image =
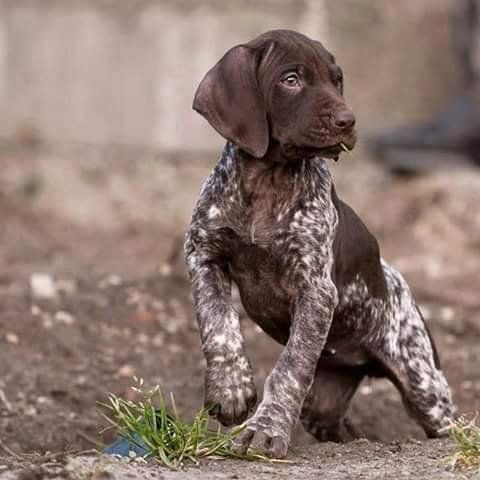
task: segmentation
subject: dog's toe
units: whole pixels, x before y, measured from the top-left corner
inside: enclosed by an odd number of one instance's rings
[[[272,458],[280,459],[285,457],[287,455],[288,447],[288,441],[280,435],[273,435],[267,431],[260,429],[248,428],[234,441],[234,451],[239,454],[245,454],[248,450],[252,453],[257,453]]]

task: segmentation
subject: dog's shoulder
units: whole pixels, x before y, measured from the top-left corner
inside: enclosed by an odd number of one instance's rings
[[[229,211],[229,204],[233,204],[237,201],[238,189],[235,179],[235,164],[236,146],[228,142],[223,151],[220,158],[202,185],[186,235],[185,244],[185,252],[187,256],[196,249],[209,257],[216,258],[224,248],[222,245],[228,237],[223,227],[225,214]]]

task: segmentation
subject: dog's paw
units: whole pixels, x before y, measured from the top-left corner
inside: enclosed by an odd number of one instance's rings
[[[252,373],[248,360],[244,357],[227,359],[222,357],[213,361],[207,369],[206,378],[205,406],[209,409],[210,415],[216,418],[221,423],[226,426],[238,425],[244,422],[256,404],[257,396]]]
[[[253,452],[262,454],[272,458],[280,459],[286,457],[290,441],[290,427],[279,422],[277,415],[268,413],[268,407],[261,412],[257,412],[247,423],[245,430],[235,439],[234,446],[234,450],[239,454],[244,454],[249,450]]]

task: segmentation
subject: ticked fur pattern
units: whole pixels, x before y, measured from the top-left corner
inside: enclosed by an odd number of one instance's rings
[[[325,161],[319,157],[299,160],[291,171],[292,194],[274,205],[272,223],[257,218],[242,185],[242,152],[229,141],[219,162],[203,186],[185,242],[186,260],[192,283],[195,307],[206,363],[205,401],[213,413],[225,426],[244,422],[256,403],[256,395],[250,363],[246,357],[238,315],[233,306],[230,292],[232,279],[237,284],[247,313],[264,330],[286,346],[265,383],[263,399],[237,442],[237,450],[242,453],[250,447],[276,457],[285,456],[290,440],[291,431],[298,420],[318,439],[336,439],[343,425],[349,402],[362,378],[367,375],[369,362],[378,364],[399,389],[409,412],[431,437],[440,435],[452,414],[451,396],[445,377],[436,362],[434,348],[425,324],[405,281],[400,274],[382,260],[382,265],[388,295],[386,299],[373,297],[360,273],[341,289],[334,281],[334,243],[339,215],[332,199],[332,179]],[[328,345],[333,320],[348,334],[348,345],[355,345],[353,356],[336,349],[338,341]],[[329,364],[339,359],[339,375]],[[355,373],[344,376],[343,366]],[[277,285],[272,288],[272,278],[276,278]]]

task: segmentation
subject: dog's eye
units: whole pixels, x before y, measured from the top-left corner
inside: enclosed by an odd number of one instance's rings
[[[289,87],[296,87],[300,85],[300,81],[299,76],[295,73],[288,73],[281,81],[281,83]]]
[[[340,70],[336,73],[335,78],[335,82],[337,86],[341,88],[343,84],[343,72]]]

